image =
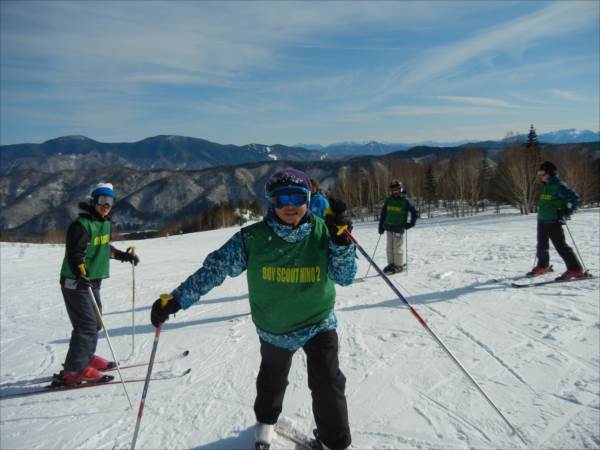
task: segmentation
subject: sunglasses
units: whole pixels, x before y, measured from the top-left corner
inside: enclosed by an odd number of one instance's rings
[[[291,205],[295,207],[299,207],[307,203],[307,194],[299,192],[295,193],[280,194],[276,194],[271,197],[271,201],[275,208],[282,208],[288,205]]]
[[[113,197],[105,195],[100,195],[95,198],[95,204],[99,205],[104,206],[112,207],[114,203],[115,199]]]

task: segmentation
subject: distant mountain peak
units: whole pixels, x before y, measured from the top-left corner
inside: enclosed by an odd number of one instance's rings
[[[75,141],[79,142],[84,141],[93,141],[93,140],[85,136],[81,135],[66,135],[68,136],[63,136],[45,141],[48,142],[64,142]]]

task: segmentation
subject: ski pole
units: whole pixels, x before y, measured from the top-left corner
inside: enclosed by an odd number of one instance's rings
[[[135,356],[135,292],[135,264],[132,263],[132,344],[131,357]],[[131,247],[131,254],[135,257],[135,247]]]
[[[116,367],[128,401],[131,409],[133,407],[125,385],[125,383],[120,369],[119,362],[116,356],[114,351],[110,340],[108,331],[102,318],[102,315],[93,292],[92,288],[88,285],[88,292],[94,306],[104,332],[111,352],[116,365]]]
[[[136,443],[142,416],[151,376],[159,340],[161,329],[161,323],[156,327],[154,340],[146,377],[143,389],[137,417],[131,449],[134,450]],[[164,294],[160,296],[162,306],[165,306],[169,299],[168,295]]]
[[[462,364],[458,360],[440,339],[431,329],[425,321],[406,299],[386,275],[369,256],[347,229],[344,232],[349,239],[353,242],[359,251],[369,262],[398,297],[409,309],[416,319],[420,323],[456,364],[505,422],[512,431],[512,433],[517,435],[525,445],[529,445],[517,430],[501,412],[490,398]]]
[[[581,263],[583,267],[584,273],[587,273],[587,269],[583,260],[580,253],[575,240],[572,234],[568,225],[565,219],[565,226],[572,240],[578,256]]]
[[[382,234],[380,234],[373,253],[372,259],[374,259],[376,252],[382,236]],[[364,277],[362,278],[367,278],[368,275],[371,267],[371,265],[369,265],[366,273]]]

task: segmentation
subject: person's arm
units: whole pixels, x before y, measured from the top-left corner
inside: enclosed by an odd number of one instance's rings
[[[321,200],[322,198],[320,212],[320,217],[323,218],[325,214],[326,209],[330,206],[329,202],[325,197],[321,195]]]
[[[66,238],[66,255],[67,261],[72,272],[76,276],[80,274],[79,266],[85,263],[85,257],[90,238],[85,228],[81,223],[76,221],[71,224],[68,228]]]
[[[328,275],[336,283],[342,286],[350,285],[354,279],[357,270],[356,257],[356,249],[354,244],[341,246],[330,241],[329,248]]]
[[[126,251],[124,252],[116,248],[112,245],[110,245],[111,254],[111,258],[123,262],[129,262],[136,267],[140,260],[137,254],[133,254],[132,247],[128,247]]]
[[[234,277],[240,275],[247,267],[246,257],[241,232],[237,232],[234,236],[225,243],[222,247],[208,255],[204,261],[202,267],[189,277],[174,290],[171,294],[183,309],[187,309],[204,295],[217,286],[221,285],[227,276]]]
[[[557,197],[566,202],[567,206],[567,212],[566,210],[567,215],[571,215],[575,210],[579,204],[581,200],[577,193],[570,188],[564,183],[561,183],[560,189],[558,192]]]
[[[409,201],[408,202],[408,207],[410,215],[409,227],[413,227],[415,225],[418,217],[418,212],[413,204]]]
[[[385,231],[384,225],[386,217],[387,207],[387,198],[384,202],[380,215],[379,223],[378,228],[379,234],[383,234],[384,229]]]

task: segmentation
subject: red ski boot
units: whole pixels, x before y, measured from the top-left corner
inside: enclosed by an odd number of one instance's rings
[[[103,371],[116,368],[116,363],[113,361],[109,361],[103,358],[96,355],[94,355],[91,360],[89,364],[89,366],[90,366],[100,371]]]
[[[587,275],[584,271],[580,269],[581,270],[568,270],[565,272],[559,277],[556,279],[559,280],[564,281],[569,280],[586,278],[588,276]]]
[[[552,267],[547,267],[535,266],[531,271],[526,274],[527,277],[536,277],[553,271]]]
[[[110,381],[115,377],[109,375],[105,375],[90,365],[89,364],[86,368],[79,372],[64,370],[62,373],[62,380],[65,385],[72,385],[79,384],[83,382],[94,383],[98,383]]]

